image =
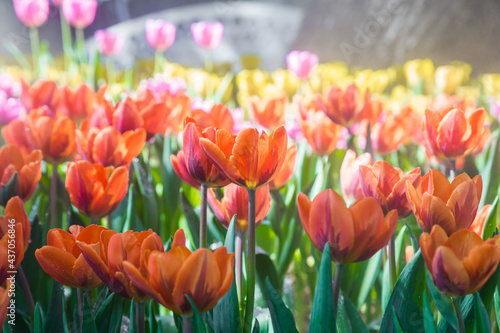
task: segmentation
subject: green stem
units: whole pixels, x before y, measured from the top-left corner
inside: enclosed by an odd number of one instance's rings
[[[135,303],[136,309],[136,322],[137,332],[140,333],[145,333],[145,304],[146,303],[143,302],[139,303]]]
[[[116,79],[115,72],[114,62],[112,58],[110,57],[109,56],[106,60],[106,72],[108,80],[108,85],[110,85],[114,84]]]
[[[350,128],[347,128],[348,132],[347,147],[347,148],[352,150],[357,154],[356,145],[355,147],[354,141],[355,135],[351,132]]]
[[[192,318],[187,316],[184,316],[182,317],[183,319],[182,325],[183,329],[183,333],[192,333],[193,331],[193,327]]]
[[[245,236],[244,232],[236,232],[235,254],[236,258],[235,259],[235,277],[237,289],[237,293],[239,302],[240,313],[242,313],[243,306],[244,302],[243,295],[243,258],[244,236]],[[242,320],[243,322],[243,317]]]
[[[85,45],[85,41],[84,32],[82,28],[76,28],[75,32],[76,36],[76,46],[77,52],[79,59],[80,65],[87,63],[87,59]]]
[[[40,44],[38,30],[36,27],[31,27],[30,30],[30,39],[32,55],[33,65],[33,69],[34,79],[38,78],[39,72],[39,60]]]
[[[110,212],[106,217],[106,225],[105,227],[110,230],[112,230],[112,215]]]
[[[155,55],[154,66],[154,70],[153,74],[159,73],[163,72],[163,64],[164,60],[163,53],[162,51],[156,51]]]
[[[79,320],[79,324],[80,332],[84,333],[83,332],[83,303],[82,290],[81,288],[77,288],[77,294],[78,306]]]
[[[200,219],[200,236],[199,234],[200,242],[200,248],[207,248],[208,246],[207,235],[207,194],[208,188],[205,184],[201,184],[201,196]]]
[[[334,278],[332,286],[333,294],[333,302],[334,316],[336,319],[337,315],[338,301],[341,287],[341,283],[343,271],[344,269],[344,265],[343,265],[336,263]]]
[[[254,306],[255,292],[255,270],[256,266],[255,249],[255,231],[256,227],[255,222],[255,197],[256,189],[248,189],[248,239],[247,262],[247,294],[244,325],[243,332],[247,333],[251,331],[252,327]]]
[[[211,100],[214,94],[214,89],[211,74],[214,73],[214,64],[211,52],[210,50],[207,50],[205,62],[205,66],[208,76],[207,74],[206,89],[206,100]]]
[[[58,178],[57,171],[57,165],[52,165],[52,172],[50,188],[50,195],[49,199],[50,201],[49,205],[50,215],[50,229],[61,227],[58,225],[57,210],[57,182]]]
[[[371,136],[371,122],[368,122],[367,131],[366,143],[365,152],[366,152],[373,156],[373,152]]]
[[[33,320],[34,317],[34,310],[35,306],[32,294],[25,274],[23,269],[22,266],[18,266],[17,270],[17,274],[21,288],[23,291],[30,315],[30,316]]]
[[[68,70],[69,67],[71,62],[71,58],[70,55],[72,51],[71,47],[72,43],[71,29],[68,23],[63,14],[62,10],[60,10],[60,15],[61,29],[63,46],[64,66],[64,70]]]
[[[452,297],[453,299],[453,303],[457,317],[459,326],[459,332],[461,333],[465,333],[465,325],[464,320],[461,309],[460,298]]]
[[[449,160],[450,167],[449,172],[450,180],[452,180],[456,177],[457,171],[456,164],[456,160]]]
[[[391,238],[388,245],[389,268],[390,274],[390,280],[391,290],[393,289],[396,283],[397,277],[396,267],[395,248],[395,233],[394,233]]]

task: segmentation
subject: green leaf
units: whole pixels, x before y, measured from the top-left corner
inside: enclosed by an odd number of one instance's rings
[[[136,313],[136,305],[133,298],[133,300],[130,303],[129,322],[129,333],[137,333]]]
[[[491,332],[491,326],[489,318],[489,315],[486,310],[483,303],[482,302],[478,292],[474,292],[474,299],[475,319],[476,317],[475,324],[475,332]]]
[[[257,280],[259,287],[262,291],[266,290],[266,279],[268,279],[276,290],[281,294],[282,287],[280,283],[276,269],[272,261],[267,254],[260,253],[256,255],[256,274]]]
[[[276,291],[273,287],[269,279],[266,279],[266,299],[269,309],[272,321],[273,327],[275,333],[289,333],[298,332],[295,323],[293,315],[289,309],[286,306]]]
[[[195,333],[205,333],[206,331],[205,323],[204,322],[200,315],[200,314],[191,298],[186,294],[185,295],[185,296],[190,303],[192,308],[193,313],[192,318],[192,332]]]
[[[382,320],[380,332],[396,332],[396,325],[392,311],[393,307],[398,318],[403,321],[400,323],[403,330],[408,332],[419,331],[423,330],[422,294],[425,288],[425,265],[420,251],[418,251],[402,272],[391,295]]]
[[[497,325],[500,325],[500,296],[498,291],[498,287],[495,289],[494,300],[495,311],[496,315]]]
[[[380,271],[382,255],[382,250],[368,260],[368,264],[364,274],[357,300],[358,310],[362,307],[366,300],[373,286],[376,281]]]
[[[337,315],[337,330],[340,332],[347,332],[366,333],[370,333],[366,325],[355,307],[347,296],[341,290],[339,297]]]
[[[37,302],[35,306],[34,319],[33,329],[33,333],[42,333],[43,321],[43,317],[41,311],[39,302]]]
[[[492,237],[496,229],[497,223],[496,219],[497,215],[498,205],[498,196],[496,196],[495,200],[494,200],[489,213],[487,215],[482,234],[482,239],[485,240]]]
[[[183,191],[181,191],[181,208],[189,227],[193,242],[197,247],[199,244],[199,229],[200,219],[196,213],[195,213],[194,209],[189,201]]]
[[[7,37],[8,38],[3,38],[2,41],[4,47],[13,57],[23,69],[32,70],[32,67],[29,61],[25,56],[21,50],[15,45],[21,40],[15,41],[11,39],[17,38],[21,38],[23,42],[27,42],[26,41],[23,36],[22,38],[16,34],[12,35]]]
[[[49,304],[49,306],[46,317],[45,326],[45,332],[64,332],[68,330],[64,326],[62,321],[64,308],[63,299],[63,286],[53,280],[52,295]]]
[[[92,315],[92,311],[88,301],[82,289],[83,309],[83,314],[82,331],[86,333],[96,333],[98,332],[96,326],[96,324]]]
[[[0,191],[0,205],[4,206],[5,207],[7,203],[12,197],[16,196],[16,187],[18,180],[18,173],[16,170],[7,184],[7,185],[3,186],[1,190]]]
[[[127,195],[128,195],[127,209],[126,216],[125,220],[123,225],[122,232],[124,232],[128,230],[135,230],[136,222],[135,224],[136,218],[136,205],[135,201],[134,184],[130,184]]]
[[[237,291],[235,280],[234,277],[232,284],[228,292],[222,297],[214,308],[212,313],[213,329],[215,333],[234,332],[241,332],[241,324]],[[230,253],[235,251],[235,232],[236,214],[231,221],[226,235],[225,244],[229,254]]]
[[[444,295],[444,294],[440,292],[434,284],[432,277],[429,271],[426,268],[426,280],[428,288],[434,303],[438,310],[441,314],[448,322],[454,329],[458,331],[458,323],[454,307],[449,298]]]
[[[328,243],[326,243],[323,253],[319,270],[317,284],[313,300],[309,328],[309,332],[333,332],[335,329],[335,320],[333,308],[332,281],[332,271],[330,253],[330,248]]]
[[[394,325],[396,330],[396,332],[400,333],[404,333],[404,332],[402,328],[398,317],[396,312],[394,308],[394,306],[392,306],[392,316],[394,321]]]
[[[161,333],[161,326],[156,317],[155,303],[152,299],[151,301],[150,299],[148,308],[149,310],[149,332],[152,333]]]
[[[256,318],[255,320],[254,326],[252,332],[253,333],[260,333],[260,325],[258,320]]]
[[[116,332],[120,326],[123,312],[123,305],[124,299],[114,293],[110,294],[98,309],[95,319],[96,325],[99,332],[110,332],[108,333]]]
[[[432,333],[437,333],[437,330],[432,311],[427,294],[428,293],[424,291],[423,296],[423,304],[424,324],[425,332]]]
[[[499,185],[500,177],[498,174],[498,170],[500,170],[500,163],[499,159],[500,149],[500,129],[497,129],[492,133],[491,138],[492,144],[488,148],[486,162],[484,166],[481,171],[484,186],[480,204],[480,208],[486,204],[484,203],[492,202],[496,196]]]

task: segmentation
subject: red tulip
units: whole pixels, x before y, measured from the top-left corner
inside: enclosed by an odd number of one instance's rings
[[[350,84],[343,92],[338,86],[333,86],[328,89],[324,97],[318,94],[317,103],[320,109],[324,111],[329,118],[334,122],[344,127],[349,128],[353,125],[360,122],[364,116],[365,106],[369,101],[369,91],[366,92],[363,100],[356,85]]]
[[[134,130],[143,126],[143,121],[141,116],[134,102],[130,97],[126,97],[126,98],[117,104],[113,113],[113,125],[119,132],[123,134],[129,131]]]
[[[78,89],[74,90],[67,86],[64,86],[61,90],[62,101],[61,105],[61,109],[62,113],[74,120],[78,120],[85,119],[94,112],[97,102],[97,96],[95,92],[86,84],[82,84]]]
[[[30,110],[39,108],[45,106],[47,106],[51,112],[55,112],[58,108],[61,100],[59,90],[55,82],[53,81],[39,79],[31,86],[24,80],[22,78],[21,83],[22,92],[21,90],[21,99],[26,107]]]
[[[339,194],[328,188],[316,196],[312,202],[305,194],[300,193],[298,197],[298,210],[304,229],[316,248],[322,251],[326,243],[329,243],[332,260],[340,264],[364,261],[372,256],[388,243],[395,230],[398,217],[396,210],[391,210],[384,216],[381,206],[376,199],[369,197],[361,199],[348,208]]]
[[[200,189],[201,185],[197,180],[192,177],[189,171],[188,167],[186,163],[184,152],[181,150],[175,155],[172,154],[170,157],[171,164],[173,169],[178,176],[182,180],[189,185],[198,189]]]

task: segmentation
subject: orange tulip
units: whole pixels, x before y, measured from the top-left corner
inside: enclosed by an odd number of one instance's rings
[[[189,185],[198,189],[200,189],[201,185],[199,182],[192,177],[188,169],[185,159],[184,153],[181,149],[176,155],[171,154],[170,159],[173,169],[178,176],[182,180]]]
[[[129,131],[134,130],[143,126],[143,121],[138,111],[136,106],[133,101],[129,96],[124,99],[117,104],[113,113],[113,125],[119,132],[123,134]]]
[[[366,165],[368,166],[373,165],[373,161],[372,157],[369,153],[365,153],[357,157],[355,152],[351,150],[348,150],[345,155],[340,170],[340,184],[342,193],[344,200],[350,203],[354,203],[355,201],[364,197],[363,190],[360,181],[360,176],[359,169],[360,165]]]
[[[208,201],[216,217],[226,229],[229,228],[229,225],[233,216],[236,215],[236,232],[246,232],[248,225],[248,191],[242,187],[234,184],[230,184],[224,188],[224,195],[222,199],[218,200],[213,190],[210,189],[208,193]],[[256,215],[255,222],[256,220],[256,228],[267,215],[271,207],[271,197],[269,191],[269,185],[260,186],[256,191],[256,201],[255,205]]]
[[[106,84],[100,88],[96,94],[96,103],[91,114],[89,114],[87,120],[83,121],[89,123],[84,126],[92,127],[104,128],[113,125],[113,113],[115,109],[112,103],[105,98],[105,95],[107,88]],[[82,127],[85,125],[82,122]]]
[[[191,177],[199,183],[207,186],[208,187],[222,187],[227,185],[231,182],[220,172],[219,172],[202,148],[199,141],[202,139],[217,145],[217,129],[211,127],[204,129],[191,119],[187,118],[185,128],[183,134],[183,154],[185,166]],[[234,144],[234,137],[227,131],[228,135],[222,137],[221,145]]]
[[[353,125],[361,121],[364,117],[365,105],[369,103],[369,92],[367,91],[363,100],[356,85],[351,83],[343,92],[338,86],[333,86],[329,87],[324,97],[318,94],[317,99],[317,103],[320,109],[334,122],[344,127],[349,128]]]
[[[478,291],[486,282],[495,271],[500,260],[500,237],[496,236],[484,241],[474,232],[467,230],[461,230],[454,233],[448,237],[447,232],[438,225],[434,225],[430,233],[423,233],[420,238],[420,246],[422,254],[428,268],[432,275],[436,287],[442,292],[450,296],[460,297]]]
[[[297,121],[302,131],[305,138],[316,155],[323,156],[328,156],[336,149],[337,142],[341,136],[342,126],[336,124],[327,117],[325,113],[318,109],[316,103],[307,100],[303,101],[296,99],[294,101],[299,111],[299,118]]]
[[[113,292],[125,298],[130,299],[134,298],[136,302],[140,302],[148,300],[149,296],[143,292],[137,284],[124,273],[124,263],[127,262],[129,266],[134,267],[142,277],[147,278],[149,273],[147,268],[148,258],[153,251],[158,252],[163,252],[163,245],[159,236],[150,229],[148,231],[138,232],[129,231],[122,233],[115,233],[108,239],[103,239],[98,243],[94,245],[87,244],[78,240],[76,242],[87,262],[104,284]]]
[[[391,210],[384,216],[381,206],[376,199],[369,197],[360,199],[348,209],[341,196],[331,189],[326,189],[319,194],[311,201],[305,194],[300,193],[298,197],[298,210],[304,229],[316,248],[321,251],[328,242],[330,246],[332,260],[340,264],[364,261],[372,256],[387,244],[395,230],[398,217],[396,210]]]
[[[166,104],[168,108],[172,110],[169,115],[167,123],[170,131],[175,134],[181,132],[184,126],[184,121],[186,117],[190,114],[191,110],[191,100],[189,96],[183,92],[178,92],[177,94],[173,95],[167,92],[162,97]]]
[[[429,147],[435,155],[444,159],[454,160],[467,155],[472,152],[481,141],[481,139],[485,132],[484,123],[486,115],[486,111],[482,108],[475,110],[466,118],[464,111],[455,107],[450,107],[439,111],[434,111],[430,109],[426,109],[423,123],[425,136]]]
[[[99,163],[106,167],[111,166],[117,167],[122,166],[126,166],[131,163],[133,159],[139,155],[145,143],[146,137],[146,131],[140,128],[126,132],[122,134],[112,126],[108,126],[103,129],[93,128],[89,130],[85,128],[76,131],[76,137],[77,149],[82,159],[86,160],[93,163]]]
[[[469,230],[474,232],[480,237],[482,237],[482,235],[487,217],[491,210],[492,206],[493,205],[485,205],[477,214],[473,222],[469,228]]]
[[[88,264],[76,243],[78,241],[93,246],[104,239],[108,239],[116,232],[97,225],[91,225],[85,228],[81,226],[72,225],[69,229],[71,233],[65,231],[60,229],[50,229],[47,235],[47,245],[35,251],[36,258],[44,271],[60,284],[74,288],[92,289],[101,285],[102,281],[97,276]]]
[[[249,114],[253,121],[267,129],[272,130],[285,123],[285,113],[288,100],[288,97],[285,92],[281,92],[275,97],[262,99],[257,96],[250,97],[248,103],[248,108]]]
[[[482,192],[482,179],[479,175],[471,179],[468,175],[464,173],[458,176],[450,183],[446,177],[439,170],[430,169],[428,174],[423,177],[421,182],[418,187],[407,182],[406,187],[406,192],[409,203],[417,220],[424,232],[430,232],[433,226],[438,225],[450,235],[458,230],[469,228],[473,222],[477,212]]]
[[[161,252],[155,251],[151,253],[145,263],[144,270],[148,273],[143,275],[136,265],[128,261],[123,262],[123,267],[129,279],[143,292],[157,302],[177,314],[192,315],[192,308],[185,295],[189,296],[200,313],[208,311],[214,307],[218,301],[230,288],[233,280],[234,253],[228,254],[225,247],[219,248],[213,252],[205,248],[199,249],[192,253],[185,245],[185,238],[184,233],[181,228],[175,235],[171,250],[167,252]]]
[[[0,287],[0,327],[3,327],[5,320],[7,316],[9,303],[10,301],[10,296],[9,298],[7,289]]]
[[[61,90],[62,101],[61,106],[61,112],[72,119],[76,121],[77,120],[85,119],[94,112],[97,102],[97,96],[95,92],[86,84],[82,84],[78,89],[74,90],[67,86],[64,86]]]
[[[396,150],[408,140],[408,136],[409,128],[413,127],[413,124],[408,124],[405,114],[395,114],[391,112],[385,112],[373,125],[371,133],[371,140],[373,148],[373,151],[381,155],[386,155]]]
[[[16,171],[18,175],[14,193],[8,193],[18,196],[24,201],[30,198],[41,178],[41,168],[42,154],[40,150],[33,150],[30,154],[23,158],[20,150],[16,147],[12,145],[5,145],[0,150],[0,193],[10,181]],[[2,206],[6,204],[6,202],[1,202]]]
[[[269,184],[270,190],[278,190],[286,184],[291,178],[293,174],[295,167],[296,158],[297,152],[297,148],[295,144],[287,149],[285,160],[283,165],[281,169],[277,175]]]
[[[411,208],[406,197],[406,184],[408,180],[415,187],[420,183],[421,177],[420,168],[416,168],[404,175],[401,169],[395,167],[384,161],[377,161],[371,166],[359,165],[360,181],[365,196],[370,196],[376,198],[380,203],[385,214],[394,209],[398,211],[399,218],[407,217],[411,212]]]
[[[227,130],[231,132],[233,131],[234,121],[232,116],[227,106],[219,103],[214,105],[209,112],[200,109],[192,111],[191,116],[196,122],[200,127],[206,129],[210,127],[214,127]]]
[[[100,164],[92,164],[86,160],[69,163],[65,183],[72,204],[85,214],[91,218],[97,220],[114,211],[126,194],[127,193],[129,176],[128,169],[122,166],[115,169],[112,167],[105,168]]]
[[[17,119],[2,128],[2,134],[7,142],[14,145],[19,148],[24,156],[36,149],[41,150],[44,158],[47,162],[56,165],[62,163],[71,159],[75,153],[76,149],[75,136],[75,124],[71,119],[63,115],[53,116],[47,108],[43,107],[32,111],[25,120],[21,120]]]
[[[24,258],[24,253],[29,246],[31,226],[25,211],[23,201],[18,197],[14,197],[7,202],[4,213],[4,217],[0,217],[0,285],[3,284],[9,275],[7,271],[15,271]]]
[[[282,125],[268,136],[264,131],[259,136],[259,131],[254,128],[247,128],[240,131],[235,138],[229,131],[223,129],[217,130],[213,141],[206,138],[200,138],[200,144],[203,150],[221,174],[234,183],[249,189],[255,189],[270,182],[279,172],[285,160],[287,147],[287,134],[285,129]]]
[[[21,99],[26,107],[30,110],[39,108],[45,106],[49,108],[53,113],[57,110],[60,104],[60,99],[61,101],[59,90],[55,82],[54,81],[39,79],[30,87],[26,81],[22,79],[21,82]]]

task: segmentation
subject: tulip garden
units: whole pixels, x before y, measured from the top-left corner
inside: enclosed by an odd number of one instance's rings
[[[500,332],[500,237],[497,230],[500,157],[500,74],[471,75],[471,66],[458,62],[438,66],[428,59],[417,59],[382,70],[354,69],[341,62],[318,63],[318,56],[306,51],[291,51],[283,61],[284,69],[261,71],[251,61],[236,73],[211,60],[225,34],[221,22],[192,22],[192,41],[207,52],[204,68],[193,68],[168,61],[168,50],[175,41],[176,25],[159,19],[146,21],[144,37],[157,55],[130,68],[115,67],[114,60],[122,53],[123,36],[107,30],[96,31],[92,45],[83,36],[98,9],[96,0],[12,0],[17,17],[30,30],[31,54],[24,55],[14,47],[10,49],[19,63],[0,67],[0,295],[0,328],[5,332],[288,332]],[[64,54],[53,54],[37,29],[46,22],[49,5],[60,9]]]

